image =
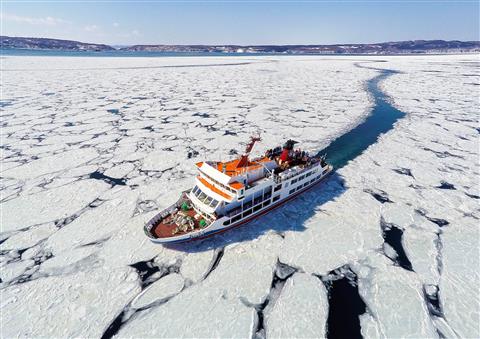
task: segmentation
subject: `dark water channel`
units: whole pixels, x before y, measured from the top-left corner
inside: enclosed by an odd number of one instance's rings
[[[390,102],[389,98],[379,87],[379,83],[390,75],[398,73],[392,70],[374,69],[381,73],[367,82],[366,86],[369,93],[374,101],[373,109],[366,119],[359,125],[347,133],[334,140],[329,146],[319,153],[327,155],[327,161],[333,165],[335,169],[339,169],[358,156],[370,146],[376,142],[380,135],[389,131],[397,120],[405,116],[405,113],[395,108]],[[356,65],[360,68],[365,66]]]

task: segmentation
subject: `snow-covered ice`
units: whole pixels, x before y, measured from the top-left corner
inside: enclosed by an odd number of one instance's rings
[[[6,57],[2,60],[0,206],[1,210],[0,271],[2,337],[320,337],[328,335],[331,272],[348,266],[358,282],[355,286],[366,310],[358,316],[362,335],[369,337],[480,337],[479,174],[479,102],[480,76],[478,55],[457,56],[351,57],[304,56],[132,58]],[[201,242],[166,248],[147,241],[142,226],[158,210],[177,199],[179,192],[192,186],[196,161],[228,158],[241,152],[250,134],[261,130],[263,139],[257,151],[293,138],[308,150],[320,150],[362,121],[374,103],[365,83],[381,72],[374,68],[398,71],[381,82],[381,89],[390,97],[392,104],[406,114],[390,131],[322,184],[287,205],[243,227]]]
[[[328,307],[327,294],[325,288],[319,279],[313,276],[302,273],[295,273],[286,283],[281,294],[270,312],[266,316],[267,337],[277,338],[281,337],[286,338],[309,338],[321,336],[322,337],[326,335],[326,330],[325,326],[328,313]]]

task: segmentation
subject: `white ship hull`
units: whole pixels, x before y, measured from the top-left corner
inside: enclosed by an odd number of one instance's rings
[[[223,216],[210,223],[207,227],[179,235],[174,235],[166,237],[157,237],[153,234],[152,229],[163,217],[179,206],[175,204],[159,213],[147,223],[144,229],[146,234],[152,242],[163,244],[171,244],[184,242],[201,239],[217,234],[244,224],[276,208],[316,185],[332,172],[333,168],[330,164],[322,168],[318,163],[316,166],[300,171],[289,177],[275,183],[273,179],[265,184],[276,188],[281,185],[281,188],[277,191],[274,190],[270,197],[257,203],[252,200],[251,206],[243,208],[244,204],[241,205],[242,207],[237,213]]]

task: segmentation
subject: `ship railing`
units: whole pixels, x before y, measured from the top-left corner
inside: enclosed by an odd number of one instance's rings
[[[282,182],[282,178],[277,174],[273,174],[273,179],[276,184],[278,184]]]
[[[177,210],[181,207],[182,202],[188,199],[187,194],[188,190],[183,192],[180,198],[175,203],[168,207],[163,210],[157,214],[145,225],[144,230],[147,235],[151,235],[152,234],[151,229],[155,226],[169,215],[176,211]]]
[[[305,167],[299,171],[295,171],[290,174],[288,174],[284,176],[278,175],[279,179],[280,178],[278,183],[283,182],[281,181],[287,180],[295,176],[299,175],[304,172],[309,170],[318,165],[319,164],[318,160],[310,165],[306,167]]]

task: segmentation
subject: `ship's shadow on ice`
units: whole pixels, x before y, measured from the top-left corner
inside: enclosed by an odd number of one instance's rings
[[[191,253],[207,251],[218,248],[222,248],[231,244],[249,241],[256,239],[269,232],[274,232],[283,237],[286,231],[302,232],[306,229],[305,226],[306,221],[321,210],[321,206],[326,203],[334,200],[346,191],[343,178],[338,174],[334,172],[320,183],[283,205],[264,215],[260,216],[249,222],[234,228],[228,230],[223,233],[214,235],[206,239],[177,244],[163,245],[170,249]]]

